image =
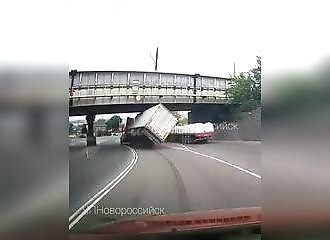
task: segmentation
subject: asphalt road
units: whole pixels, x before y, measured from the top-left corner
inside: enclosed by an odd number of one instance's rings
[[[109,208],[158,208],[163,210],[165,214],[216,209],[261,206],[261,178],[260,143],[250,142],[225,142],[221,141],[204,144],[185,145],[168,143],[151,150],[141,149],[136,150],[138,158],[135,164],[123,179],[110,191],[97,201],[91,210],[80,216],[81,218],[72,225],[71,231],[86,232],[95,227],[116,219],[133,217],[129,214],[121,215],[109,213]],[[108,139],[103,139],[101,144],[91,149],[91,160],[85,160],[83,147],[75,146],[70,148],[70,214],[90,198],[130,164],[134,158],[134,154],[127,148],[118,144],[116,139],[113,137]]]
[[[86,148],[86,139],[77,138],[77,139],[71,142],[69,149],[69,155],[70,159],[69,164],[69,203],[70,215],[92,197],[110,181],[114,178],[128,165],[131,158],[131,153],[127,148],[119,144],[119,139],[116,137],[108,137],[105,142],[102,142],[106,139],[98,138],[97,141],[98,145]]]

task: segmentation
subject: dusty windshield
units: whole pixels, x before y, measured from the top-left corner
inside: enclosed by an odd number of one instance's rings
[[[209,5],[194,3],[189,4],[189,12],[185,3],[168,4],[164,2],[160,5],[149,2],[129,2],[93,4],[77,4],[74,15],[78,13],[75,25],[88,34],[82,34],[73,49],[77,54],[73,55],[70,64],[69,80],[70,108],[69,127],[70,155],[69,230],[77,232],[87,232],[105,224],[135,217],[180,213],[221,209],[256,207],[261,206],[260,127],[261,66],[260,45],[245,43],[243,51],[243,43],[235,40],[235,22],[228,21],[226,11],[219,15],[218,9]],[[93,52],[79,53],[95,42]],[[212,34],[216,29],[226,34]],[[218,25],[226,21],[227,25]]]

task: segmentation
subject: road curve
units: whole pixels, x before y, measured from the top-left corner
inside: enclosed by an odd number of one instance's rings
[[[103,142],[98,140],[100,144],[96,146],[86,148],[84,141],[85,140],[79,139],[69,147],[69,155],[70,159],[69,164],[69,185],[70,189],[69,194],[69,202],[70,216],[86,202],[102,189],[108,183],[117,176],[129,165],[132,160],[132,153],[124,146],[116,144],[115,140],[110,138],[109,140]]]
[[[139,160],[130,173],[108,194],[95,206],[99,211],[86,214],[72,230],[86,233],[95,227],[117,219],[129,218],[133,215],[110,214],[102,210],[109,208],[162,208],[165,214],[193,211],[230,208],[243,207],[253,207],[261,205],[261,179],[235,168],[215,160],[209,157],[220,157],[229,163],[255,173],[257,177],[260,172],[260,155],[258,155],[258,144],[236,143],[232,143],[231,147],[226,147],[229,143],[216,142],[211,144],[193,145],[187,146],[196,152],[188,151],[179,144],[164,144],[157,148],[149,150],[143,149],[137,149]],[[239,155],[241,155],[244,160],[239,160]],[[202,155],[195,154],[200,152]]]

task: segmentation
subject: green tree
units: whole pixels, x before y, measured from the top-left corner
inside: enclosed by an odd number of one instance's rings
[[[178,121],[181,117],[180,113],[176,112],[178,111],[173,111],[172,113],[177,119]]]
[[[106,127],[107,131],[111,130],[118,131],[118,129],[122,120],[118,115],[115,115],[109,119],[106,123]]]
[[[175,111],[171,113],[176,117],[178,121],[177,125],[184,125],[188,124],[188,119],[180,114],[180,113]]]
[[[253,85],[252,88],[252,94],[253,98],[257,103],[259,106],[261,102],[261,57],[259,56],[257,56],[257,66],[253,68],[249,71],[249,75],[252,80]]]
[[[179,125],[183,126],[181,125],[187,125],[188,123],[188,118],[187,117],[183,117],[179,119],[178,124]]]
[[[257,66],[253,68],[246,73],[242,72],[237,76],[232,77],[232,85],[227,91],[230,101],[237,110],[242,111],[248,111],[252,110],[261,105],[261,57],[257,56]]]
[[[73,134],[75,129],[73,123],[69,122],[69,135],[72,135]]]

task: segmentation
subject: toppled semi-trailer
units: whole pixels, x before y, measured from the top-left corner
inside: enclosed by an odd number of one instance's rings
[[[177,121],[176,117],[161,103],[146,110],[137,116],[134,120],[128,119],[126,126],[121,139],[121,143],[125,144],[150,147],[155,144],[159,144],[165,141],[174,126],[176,125]]]
[[[197,123],[181,126],[175,126],[172,130],[167,140],[170,142],[187,143],[205,142],[205,143],[213,139],[214,135],[214,127],[212,123],[208,122],[209,123]]]

